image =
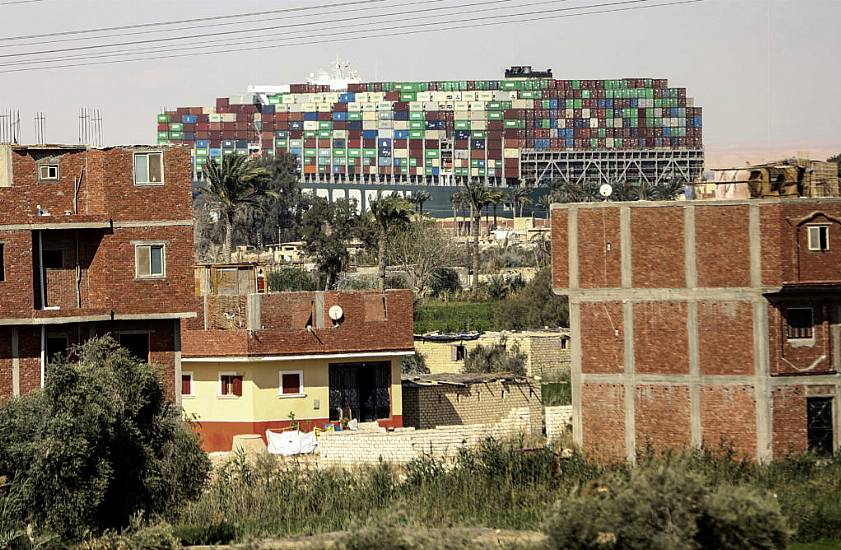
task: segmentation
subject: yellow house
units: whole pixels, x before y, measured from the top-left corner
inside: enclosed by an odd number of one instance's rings
[[[266,430],[278,430],[297,425],[304,431],[352,418],[364,422],[376,422],[385,428],[402,426],[402,397],[400,361],[403,356],[412,354],[412,291],[389,291],[383,292],[300,292],[242,296],[214,296],[206,298],[198,318],[185,324],[181,379],[182,406],[189,419],[195,423],[206,451],[230,450],[233,436],[243,434],[265,434]],[[239,315],[245,318],[233,324],[230,318]]]
[[[455,333],[449,334],[433,333],[414,336],[415,352],[424,357],[427,366],[432,374],[462,372],[466,356],[478,345],[489,346],[505,345],[509,350],[514,344],[527,356],[525,373],[529,376],[539,376],[545,380],[550,381],[557,379],[562,371],[570,368],[570,338],[568,329],[547,330],[485,332],[481,333]]]

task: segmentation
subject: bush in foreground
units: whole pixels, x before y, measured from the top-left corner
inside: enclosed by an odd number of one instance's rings
[[[150,517],[175,513],[184,503],[197,497],[204,486],[210,467],[209,459],[201,450],[197,436],[188,430],[165,396],[165,391],[153,368],[136,360],[109,337],[89,340],[73,350],[74,361],[55,361],[50,364],[44,389],[7,402],[0,410],[0,474],[8,480],[6,494],[13,495],[20,506],[10,506],[12,517],[5,520],[23,526],[30,525],[57,534],[64,540],[77,540],[88,534],[126,527],[131,517],[140,514]]]
[[[790,532],[776,500],[746,486],[720,486],[711,490],[707,478],[678,464],[664,463],[639,467],[628,473],[617,473],[578,489],[570,497],[560,500],[549,515],[545,527],[551,548],[590,549],[651,549],[674,550],[755,548],[772,550],[785,548]]]

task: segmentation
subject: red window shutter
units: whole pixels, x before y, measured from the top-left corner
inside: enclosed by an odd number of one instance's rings
[[[226,376],[221,376],[220,379],[221,383],[221,387],[220,394],[223,395],[227,395],[227,389],[228,389],[227,385],[228,377]]]
[[[242,380],[243,382],[242,376],[233,376],[233,394],[237,396],[242,396]]]
[[[182,395],[191,395],[191,377],[188,375],[182,375],[182,386],[181,391]]]

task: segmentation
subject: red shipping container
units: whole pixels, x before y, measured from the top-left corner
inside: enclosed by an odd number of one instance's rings
[[[384,100],[387,101],[392,101],[392,102],[401,100],[400,99],[400,91],[390,91],[385,93]]]
[[[406,139],[395,139],[393,142],[393,147],[396,149],[406,149],[408,146],[408,140]]]
[[[377,147],[377,140],[375,139],[363,139],[362,142],[362,146],[363,148],[372,149]]]
[[[304,140],[304,147],[307,148],[315,148],[318,141],[314,138],[308,138]]]
[[[318,147],[324,149],[329,149],[331,146],[331,141],[328,137],[328,139],[323,139],[323,138],[317,140]]]
[[[360,138],[354,138],[348,140],[348,148],[358,149],[362,147],[361,143],[362,143]]]
[[[425,140],[425,147],[428,149],[435,149],[439,148],[439,140],[430,139],[426,139],[428,140]]]
[[[468,140],[455,140],[454,143],[454,149],[461,149],[459,150],[469,149],[470,145]]]
[[[269,139],[270,140],[262,140],[262,149],[265,150],[269,150],[273,149],[274,145],[274,144],[273,140]]]

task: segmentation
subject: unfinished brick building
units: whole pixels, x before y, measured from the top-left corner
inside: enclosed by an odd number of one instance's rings
[[[839,447],[839,398],[841,391],[841,199],[771,199],[738,201],[648,202],[553,205],[552,215],[553,285],[556,293],[569,296],[572,339],[572,375],[575,440],[600,457],[633,457],[635,450],[643,447],[728,446],[761,460],[810,449],[826,454]]]
[[[122,147],[93,149],[83,146],[32,146],[0,145],[0,398],[19,395],[43,386],[52,359],[71,345],[93,336],[109,333],[136,356],[163,366],[162,377],[177,402],[180,377],[180,319],[195,317],[191,201],[191,162],[189,149],[178,147]]]

